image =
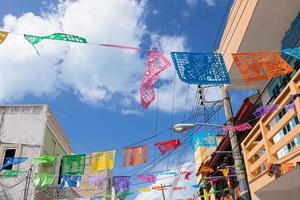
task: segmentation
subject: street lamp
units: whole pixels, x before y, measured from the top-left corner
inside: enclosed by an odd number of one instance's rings
[[[195,127],[196,126],[202,125],[207,126],[211,126],[221,128],[225,126],[216,124],[204,123],[198,122],[196,123],[192,123],[180,124],[176,124],[173,126],[173,130],[174,132],[181,133],[191,129]]]

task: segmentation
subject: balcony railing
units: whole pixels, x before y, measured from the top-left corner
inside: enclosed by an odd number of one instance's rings
[[[300,94],[300,70],[297,73],[286,86],[273,103],[278,105],[278,109],[274,112],[262,117],[244,140],[242,144],[245,162],[247,169],[248,179],[250,182],[265,172],[265,166],[266,162],[280,164],[288,162],[293,157],[299,154],[299,161],[300,159],[300,127],[299,123],[300,113],[300,97],[297,97],[294,102],[296,108],[288,111],[284,107],[292,101],[292,94]]]

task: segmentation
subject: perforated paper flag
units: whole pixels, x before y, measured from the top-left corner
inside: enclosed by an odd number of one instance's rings
[[[138,189],[139,193],[150,192],[151,190],[151,188],[147,187],[143,187],[145,188],[140,188]]]
[[[284,53],[294,57],[298,59],[300,59],[300,48],[298,47],[299,48],[288,49],[284,49],[283,51]]]
[[[1,171],[7,167],[11,165],[16,165],[21,163],[27,160],[27,157],[14,157],[12,158],[6,158],[4,159],[2,167],[0,168],[0,172]]]
[[[218,171],[222,172],[224,176],[228,176],[229,170],[228,168],[223,168],[225,169],[219,169]]]
[[[62,177],[61,180],[60,187],[63,188],[78,188],[80,186],[81,176],[74,176],[66,175]]]
[[[33,184],[34,182],[35,187],[44,187],[48,185],[52,185],[54,181],[55,176],[54,174],[44,173],[36,173],[34,177]]]
[[[241,53],[232,54],[237,66],[243,77],[246,82],[250,82],[266,80],[293,72],[294,70],[277,52],[271,51],[262,51],[264,52]]]
[[[216,135],[213,133],[199,133],[195,135],[193,135],[190,139],[192,145],[191,145],[194,152],[196,151],[198,147],[215,147],[217,146],[217,142]]]
[[[137,176],[139,180],[144,182],[155,183],[156,179],[156,176],[151,174],[142,174]]]
[[[0,31],[0,44],[2,44],[5,40],[7,37],[9,33],[4,31]]]
[[[89,200],[102,200],[102,196],[98,196],[94,197],[90,197],[92,198]]]
[[[156,143],[155,146],[157,146],[159,149],[161,154],[163,155],[169,153],[169,152],[174,150],[178,148],[181,144],[179,139],[175,139],[173,140],[172,140],[161,142]]]
[[[256,118],[259,118],[263,116],[273,112],[277,110],[278,108],[278,104],[273,104],[275,105],[270,104],[269,105],[265,105],[258,108],[256,110],[253,114]]]
[[[33,158],[33,161],[40,164],[53,164],[56,159],[56,157],[54,156],[48,155],[44,155],[46,156],[36,157],[38,158]]]
[[[98,152],[92,153],[91,158],[91,171],[93,172],[105,170],[109,170],[113,169],[114,165],[115,154],[115,150],[111,150],[113,151],[108,151]]]
[[[230,80],[222,55],[217,53],[198,53],[176,52],[171,52],[171,56],[176,69],[178,75],[180,79],[184,82],[191,84],[211,85],[215,85],[230,84]]]
[[[54,33],[54,34],[47,36],[42,37],[45,39],[47,39],[56,40],[72,42],[81,43],[87,43],[87,40],[85,38],[78,36],[69,34],[61,33]]]
[[[249,123],[245,122],[247,123],[243,123],[238,125],[231,126],[227,126],[220,128],[224,131],[243,131],[252,129],[252,127]]]
[[[123,148],[122,150],[123,160],[123,164],[125,167],[129,165],[133,166],[136,165],[143,163],[147,163],[148,159],[148,145],[144,145],[144,146],[133,147]]]
[[[22,170],[5,170],[4,174],[3,175],[4,178],[12,177],[22,174],[26,173],[26,171]]]
[[[113,183],[116,193],[118,193],[120,191],[129,190],[130,185],[130,181],[131,177],[129,176],[114,176],[113,179]]]
[[[170,62],[168,60],[161,52],[157,51],[151,51],[149,52],[148,53],[148,57],[146,69],[144,75],[144,77],[141,84],[140,90],[141,104],[144,108],[148,108],[150,104],[154,101],[155,98],[154,85],[157,81],[159,77],[159,74],[170,66]]]
[[[62,163],[62,174],[65,175],[78,175],[78,174],[82,175],[84,174],[85,166],[86,155],[85,154],[81,154],[79,155],[73,155],[63,156]]]
[[[107,177],[98,175],[96,174],[97,175],[89,176],[88,179],[89,183],[96,186],[96,187],[100,188],[105,187],[107,181]]]

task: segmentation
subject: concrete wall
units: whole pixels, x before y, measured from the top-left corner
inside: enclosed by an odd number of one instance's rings
[[[6,148],[16,148],[16,156],[28,157],[29,159],[22,163],[13,167],[13,169],[28,170],[31,166],[33,157],[38,157],[41,152],[41,147],[43,143],[44,131],[47,118],[46,115],[46,106],[0,106],[1,121],[0,138],[0,163],[2,167],[4,153]],[[25,186],[25,175],[21,175],[11,178],[5,178],[0,177],[0,181],[7,186],[11,186],[17,184],[15,183],[21,183],[7,190],[8,193],[13,194],[14,199],[23,199],[23,194]],[[34,188],[33,184],[30,184],[29,197],[30,200],[34,198]],[[37,172],[38,168],[34,166],[33,173]],[[0,172],[0,176],[4,173]]]

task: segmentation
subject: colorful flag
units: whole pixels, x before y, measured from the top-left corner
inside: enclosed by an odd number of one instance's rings
[[[133,166],[136,165],[143,163],[147,163],[148,159],[148,145],[143,145],[145,146],[134,147],[124,148],[122,149],[123,161],[123,166],[125,166],[125,167],[129,165]]]
[[[187,187],[176,186],[172,188],[174,191],[183,190],[187,189],[185,188]]]
[[[195,184],[197,185],[193,185],[190,187],[197,188],[203,188],[205,186],[202,184]]]
[[[113,183],[116,193],[118,193],[120,191],[129,190],[130,182],[131,177],[129,176],[114,176],[113,179]]]
[[[138,189],[139,193],[150,192],[151,190],[151,188],[147,187],[143,187],[145,188],[140,188]]]
[[[286,111],[290,111],[295,109],[296,107],[295,103],[293,102],[294,103],[287,104],[285,107]]]
[[[195,135],[194,135],[190,138],[190,142],[193,144],[191,145],[194,152],[196,151],[198,147],[215,147],[217,146],[217,142],[216,135],[213,133],[199,133]]]
[[[78,174],[82,175],[84,174],[85,166],[86,155],[85,154],[81,154],[79,155],[73,155],[63,156],[62,161],[62,174],[65,175],[78,175]]]
[[[7,167],[11,165],[16,165],[21,163],[25,161],[26,159],[27,161],[27,157],[15,157],[11,158],[5,158],[3,162],[3,164],[0,170],[1,171]]]
[[[38,158],[33,158],[33,161],[40,164],[53,164],[56,159],[56,157],[51,155],[44,155],[46,156],[36,157]]]
[[[214,170],[210,167],[205,166],[200,168],[200,173],[203,174],[209,174],[214,172]]]
[[[0,44],[2,44],[5,40],[7,37],[9,33],[4,31],[0,31]]]
[[[227,168],[223,168],[225,169],[219,169],[218,171],[222,172],[225,177],[227,177],[229,172],[229,169]]]
[[[60,187],[63,189],[64,188],[78,188],[80,186],[81,176],[76,176],[64,175],[61,179]]]
[[[230,80],[224,61],[222,54],[216,53],[198,53],[176,52],[171,52],[171,56],[178,75],[180,79],[184,82],[191,84],[204,85],[217,85],[230,84]]]
[[[114,166],[115,150],[111,150],[113,151],[108,151],[98,152],[92,153],[91,158],[91,171],[93,172],[105,170],[109,170],[113,169]]]
[[[284,53],[288,55],[292,56],[298,59],[300,59],[300,48],[298,47],[299,48],[287,49],[282,50],[283,52]]]
[[[144,77],[141,84],[140,90],[141,104],[144,108],[148,108],[150,104],[154,101],[155,98],[154,85],[157,81],[159,78],[159,74],[170,66],[170,62],[168,60],[161,52],[157,51],[149,51],[148,53],[148,57],[146,69],[144,75]]]
[[[42,37],[45,39],[47,39],[56,40],[72,42],[81,43],[87,43],[87,40],[85,38],[78,36],[69,34],[61,33],[54,33],[54,34],[47,36]]]
[[[157,146],[159,149],[161,154],[164,155],[178,148],[181,144],[179,139],[176,139],[172,140],[161,142],[156,143],[155,146]]]
[[[256,81],[269,80],[273,78],[293,72],[294,70],[277,52],[273,51],[261,51],[263,52],[240,53],[232,54],[237,66],[243,77],[246,82],[252,82]]]
[[[278,108],[278,104],[273,104],[275,105],[270,104],[268,105],[262,106],[256,109],[256,111],[252,114],[257,118],[259,118],[270,113],[275,112]]]
[[[18,170],[5,170],[4,174],[3,175],[4,178],[12,177],[17,176],[17,175],[26,173],[28,171]]]
[[[52,185],[54,181],[55,176],[54,174],[44,173],[35,173],[34,179],[33,182],[36,188],[37,187],[44,187],[50,185]]]
[[[238,124],[240,125],[229,126],[225,126],[221,128],[223,131],[243,131],[252,129],[252,127],[249,123],[245,122],[247,123]]]
[[[121,192],[122,193],[118,195],[118,199],[123,200],[127,198],[125,197],[132,195],[133,193],[134,192],[130,192],[126,190],[125,190]]]
[[[137,176],[140,181],[144,182],[155,183],[156,181],[156,176],[151,174],[141,174],[143,175],[139,175]]]
[[[189,180],[192,174],[191,172],[188,171],[180,173],[184,175],[184,179],[187,180]]]
[[[102,200],[102,196],[98,196],[94,197],[90,197],[92,198],[89,200]]]
[[[107,182],[107,177],[103,176],[96,175],[88,177],[89,183],[94,185],[99,188],[104,187],[105,187],[105,186]]]

